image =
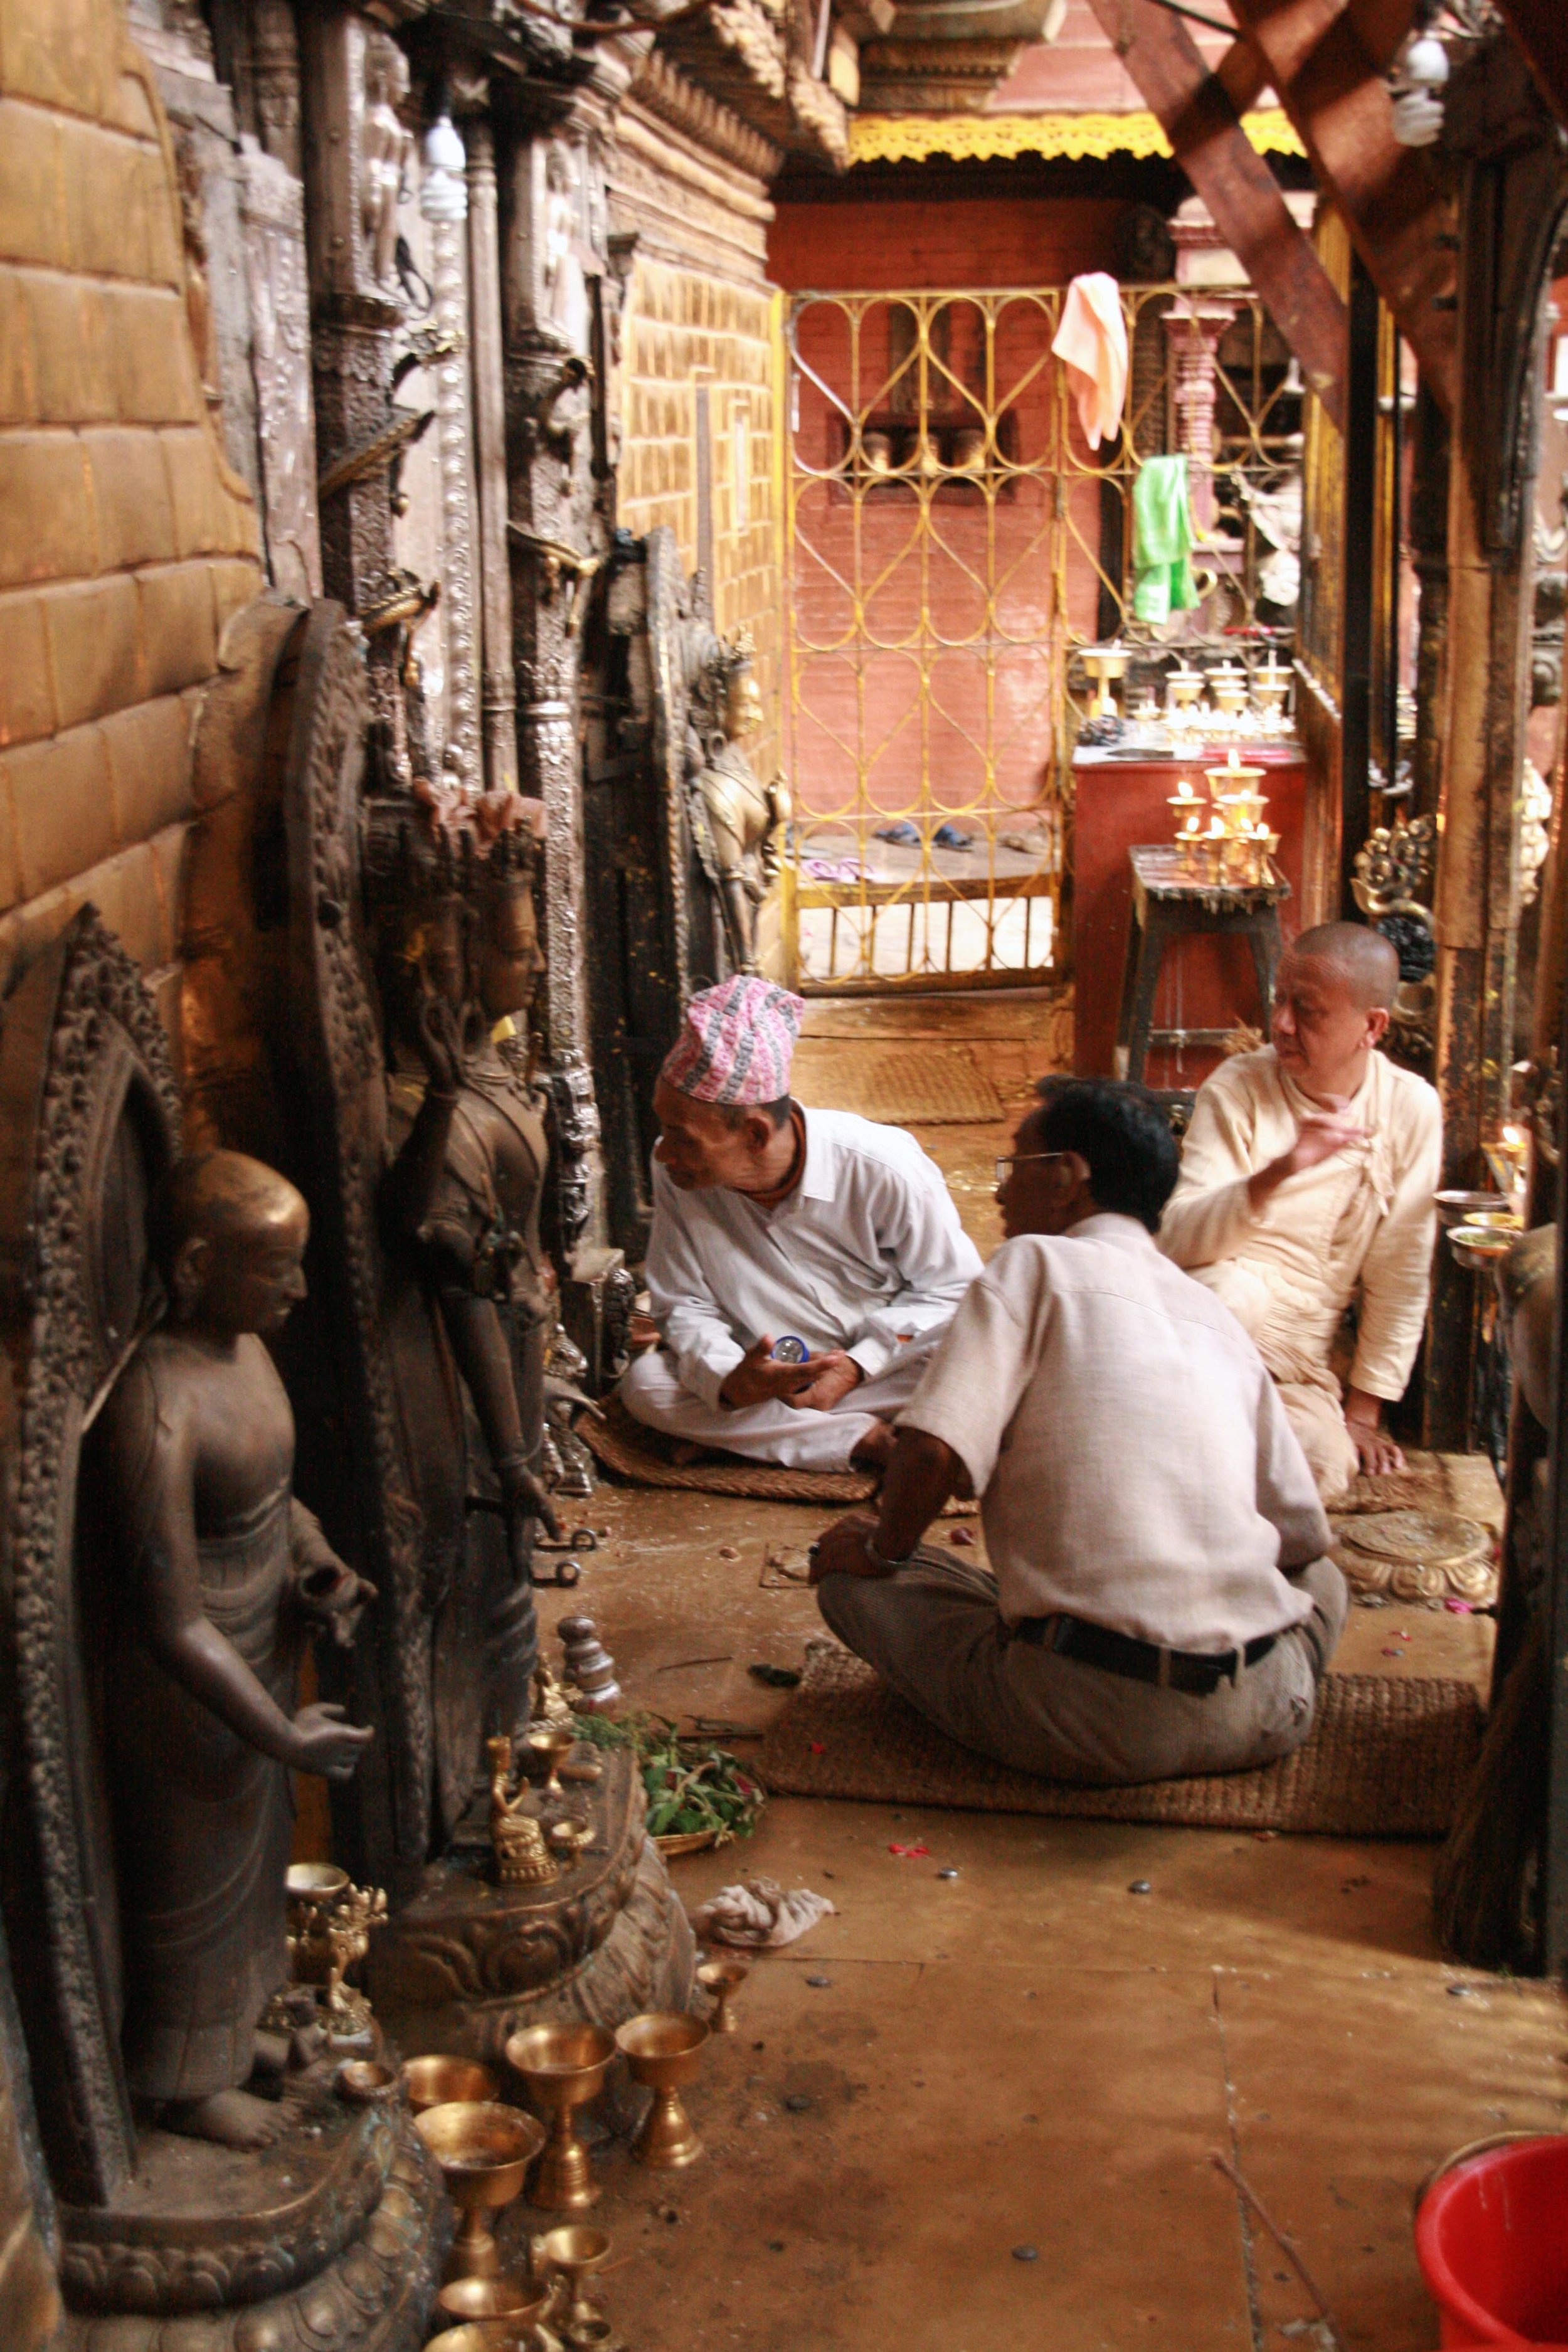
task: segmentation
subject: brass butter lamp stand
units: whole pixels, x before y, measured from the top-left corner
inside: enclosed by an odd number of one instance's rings
[[[704,2152],[684,2108],[679,2092],[699,2074],[702,2049],[710,2031],[705,2021],[683,2012],[650,2012],[628,2021],[616,2031],[616,2040],[636,2081],[654,2090],[653,2105],[632,2149],[633,2158],[652,2168],[680,2168],[697,2160]]]
[[[605,2028],[585,2024],[542,2024],[512,2034],[506,2043],[506,2059],[525,2082],[531,2101],[549,2115],[550,2133],[530,2191],[530,2202],[544,2210],[584,2211],[596,2202],[601,2191],[591,2177],[587,2149],[574,2130],[574,2110],[598,2095],[616,2050],[615,2039]]]
[[[427,2108],[414,2123],[442,2175],[444,2186],[460,2218],[445,2273],[447,2281],[463,2277],[494,2277],[500,2270],[499,2252],[487,2216],[510,2205],[521,2193],[527,2168],[542,2147],[545,2133],[536,2119],[503,2104],[457,2102]]]

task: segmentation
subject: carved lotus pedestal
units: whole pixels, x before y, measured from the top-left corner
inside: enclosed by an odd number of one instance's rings
[[[557,1879],[541,1886],[498,1885],[489,1848],[458,1849],[428,1871],[421,1894],[378,1934],[370,1958],[370,1989],[377,2017],[406,2054],[443,2051],[500,2064],[508,2037],[521,2027],[558,2020],[580,2020],[611,2027],[647,2010],[682,2010],[691,1999],[695,1954],[691,1930],[658,1854],[645,1834],[646,1799],[634,1760],[623,1751],[606,1751],[597,1783],[569,1785],[563,1800],[542,1802],[543,1827],[561,1818],[584,1821],[594,1833],[574,1858],[557,1856]]]
[[[62,2287],[70,2313],[65,2340],[71,2352],[409,2352],[421,2346],[450,2226],[439,2183],[401,2100],[350,2105],[324,2081],[308,2075],[289,2089],[289,2128],[264,2153],[241,2154],[157,2130],[141,2135],[136,2175],[107,2206],[60,2209]]]

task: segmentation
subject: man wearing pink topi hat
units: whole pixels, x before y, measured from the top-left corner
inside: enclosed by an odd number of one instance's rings
[[[811,1471],[880,1465],[891,1449],[891,1420],[917,1388],[929,1359],[981,1265],[935,1165],[906,1132],[843,1112],[804,1108],[789,1097],[790,1068],[804,1003],[785,989],[755,976],[737,976],[693,998],[653,1098],[662,1131],[654,1152],[654,1208],[647,1279],[663,1347],[634,1361],[620,1387],[626,1408],[641,1422],[683,1440]]]

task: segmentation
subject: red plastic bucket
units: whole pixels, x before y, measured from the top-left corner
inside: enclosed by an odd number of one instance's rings
[[[1423,2197],[1415,2220],[1415,2246],[1424,2278],[1439,2311],[1443,2347],[1531,2347],[1545,2352],[1568,2341],[1568,2135],[1515,2140],[1477,2152],[1443,2171]]]

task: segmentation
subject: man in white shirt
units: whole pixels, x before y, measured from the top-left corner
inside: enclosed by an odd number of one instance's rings
[[[1361,924],[1333,923],[1302,933],[1279,965],[1270,1047],[1226,1061],[1200,1088],[1183,1152],[1181,1179],[1160,1227],[1160,1249],[1222,1298],[1257,1341],[1325,1499],[1344,1492],[1361,1469],[1377,1473],[1403,1467],[1403,1456],[1382,1427],[1383,1405],[1404,1395],[1424,1326],[1429,1289],[1441,1155],[1439,1099],[1431,1086],[1379,1053],[1398,978],[1397,955],[1387,939]],[[1355,1350],[1345,1391],[1331,1360],[1345,1308],[1358,1302]]]
[[[654,1094],[661,1131],[654,1154],[654,1213],[647,1260],[647,1286],[663,1348],[633,1362],[619,1392],[634,1417],[679,1439],[814,1472],[880,1465],[892,1447],[890,1420],[918,1387],[928,1357],[981,1263],[933,1162],[904,1131],[840,1112],[805,1109],[789,1097],[789,1069],[803,1005],[798,998],[755,976],[739,976],[694,998]]]
[[[1348,1600],[1313,1480],[1258,1350],[1219,1301],[1160,1255],[1152,1238],[1176,1177],[1177,1151],[1162,1112],[1142,1089],[1101,1079],[1042,1081],[1042,1106],[1022,1120],[997,1190],[1007,1239],[968,1293],[900,1425],[879,1509],[842,1518],[816,1546],[812,1572],[826,1622],[918,1709],[963,1743],[1017,1768],[1078,1782],[1125,1783],[1250,1767],[1290,1752],[1308,1736],[1319,1682],[1342,1627]],[[915,1547],[965,1476],[979,1496],[994,1577]]]

